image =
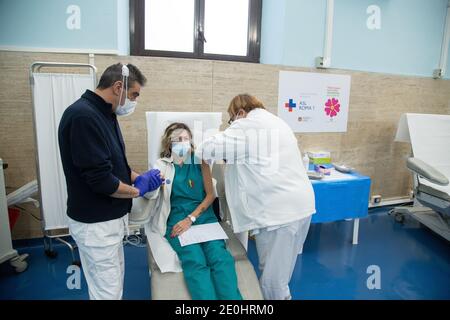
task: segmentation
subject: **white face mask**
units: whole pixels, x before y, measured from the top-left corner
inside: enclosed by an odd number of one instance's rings
[[[135,110],[137,103],[136,101],[132,101],[127,98],[129,97],[126,97],[126,98],[123,105],[120,105],[124,91],[124,87],[125,89],[125,94],[127,94],[128,90],[127,85],[128,81],[128,77],[124,76],[123,75],[123,80],[124,86],[122,86],[122,88],[119,100],[119,104],[115,111],[115,113],[119,116],[127,116],[133,113]]]
[[[126,116],[132,114],[135,110],[137,103],[136,101],[132,101],[127,98],[126,97],[124,104],[125,105],[119,105],[116,110],[115,113],[119,116]]]
[[[189,141],[185,141],[181,142],[176,142],[172,143],[172,153],[180,158],[183,158],[189,153],[191,149],[191,145]]]

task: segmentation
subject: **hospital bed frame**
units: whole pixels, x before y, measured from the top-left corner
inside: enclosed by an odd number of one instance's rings
[[[9,260],[10,265],[14,268],[17,273],[24,272],[27,268],[28,264],[26,260],[29,254],[20,254],[13,248],[12,244],[9,219],[7,204],[7,200],[5,188],[4,171],[7,167],[7,165],[0,157],[0,264]]]
[[[30,66],[29,72],[31,91],[31,95],[33,110],[33,123],[36,151],[35,156],[37,175],[38,187],[39,185],[38,196],[42,220],[42,228],[44,236],[44,249],[47,256],[51,258],[56,258],[57,253],[53,248],[52,240],[54,239],[65,245],[70,249],[72,258],[72,264],[80,266],[80,262],[75,257],[75,250],[77,246],[61,238],[70,236],[68,228],[50,230],[46,230],[45,216],[52,213],[45,213],[42,205],[41,186],[40,171],[38,151],[38,142],[36,126],[36,108],[34,98],[34,81],[33,74],[40,72],[42,68],[90,68],[95,88],[97,81],[96,75],[97,69],[94,65],[90,64],[78,63],[45,62],[37,61]]]
[[[446,193],[424,184],[420,183],[419,177],[423,178],[435,184],[443,186],[447,186],[449,182],[448,178],[440,172],[420,159],[412,157],[407,160],[407,168],[412,171],[414,187],[415,205],[406,207],[397,207],[393,209],[396,221],[403,222],[406,213],[427,227],[441,236],[448,241],[450,241],[450,196]]]

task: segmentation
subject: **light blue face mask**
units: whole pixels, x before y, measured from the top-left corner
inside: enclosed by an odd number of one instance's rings
[[[176,142],[172,143],[172,153],[176,155],[181,158],[185,157],[189,152],[191,149],[191,145],[189,141],[184,141],[182,142]]]

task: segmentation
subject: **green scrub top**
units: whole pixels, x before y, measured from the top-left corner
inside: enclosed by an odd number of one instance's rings
[[[168,219],[167,226],[170,227],[167,231],[171,230],[176,223],[186,218],[190,214],[199,206],[206,196],[201,168],[201,160],[194,161],[194,155],[192,154],[190,159],[192,163],[185,163],[182,165],[174,164],[175,170],[175,174],[172,186],[171,199],[171,211]],[[198,224],[213,223],[218,221],[211,206],[209,206],[197,219],[194,224]]]

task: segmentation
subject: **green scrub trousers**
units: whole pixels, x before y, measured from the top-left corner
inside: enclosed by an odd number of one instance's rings
[[[215,240],[181,247],[178,237],[171,238],[170,235],[175,224],[184,219],[196,209],[206,196],[200,164],[195,164],[193,155],[191,157],[191,164],[186,163],[181,166],[174,164],[175,174],[172,186],[171,201],[171,211],[167,223],[167,230],[165,236],[180,259],[186,283],[192,298],[196,300],[242,300],[237,284],[237,278],[233,258],[226,248],[224,240]],[[211,206],[198,217],[194,225],[218,222]]]

